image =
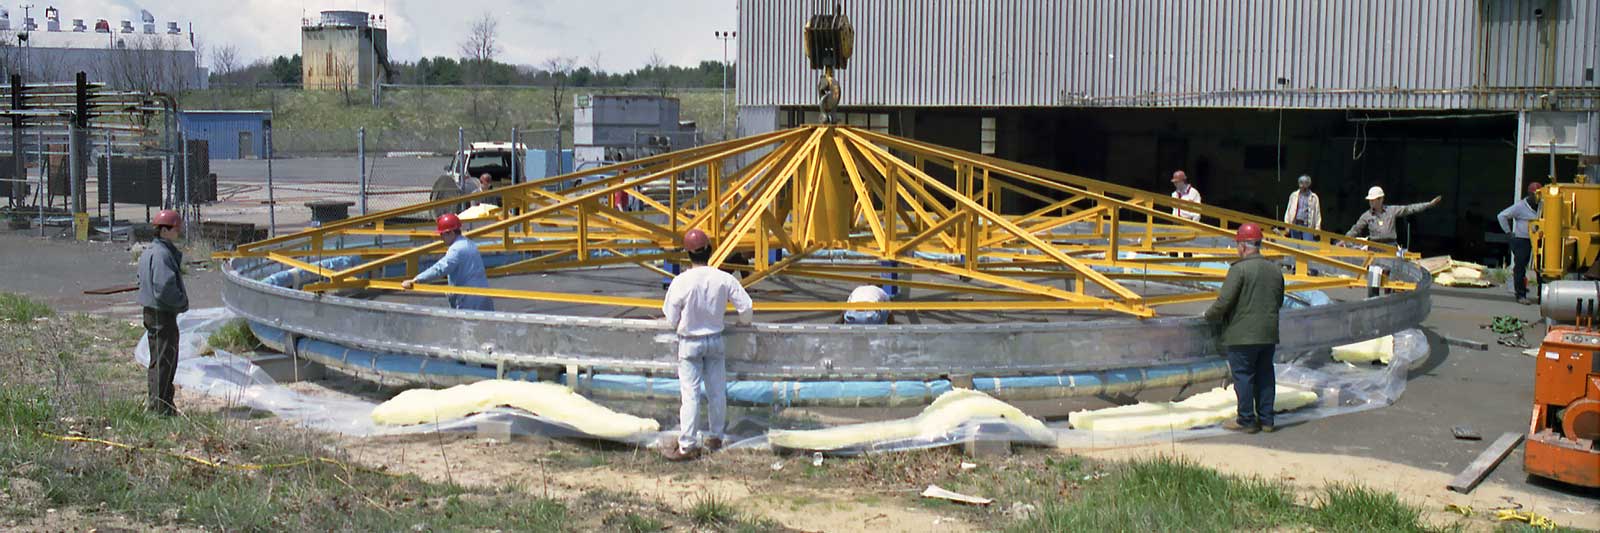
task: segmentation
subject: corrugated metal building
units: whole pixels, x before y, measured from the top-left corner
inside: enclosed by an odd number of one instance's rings
[[[1580,0],[851,0],[841,3],[857,33],[850,67],[839,73],[845,122],[1098,178],[1160,191],[1174,168],[1196,175],[1209,203],[1270,215],[1279,212],[1297,174],[1312,173],[1329,209],[1327,229],[1344,229],[1361,211],[1360,193],[1375,183],[1387,188],[1393,201],[1420,201],[1442,193],[1448,204],[1414,220],[1415,246],[1426,251],[1464,243],[1466,255],[1499,253],[1500,247],[1484,245],[1485,233],[1499,233],[1492,218],[1526,179],[1547,179],[1547,156],[1517,156],[1525,112],[1580,111],[1555,117],[1600,125],[1600,2]],[[748,135],[815,120],[817,72],[809,70],[802,47],[802,27],[811,14],[832,10],[832,0],[741,0],[737,97],[741,134]],[[1590,127],[1565,151],[1600,154],[1600,127]],[[1558,156],[1558,175],[1568,178],[1583,168],[1578,157]]]
[[[209,159],[254,159],[264,157],[268,154],[266,130],[270,128],[272,112],[263,110],[187,110],[180,113],[181,127],[188,139],[209,141]]]

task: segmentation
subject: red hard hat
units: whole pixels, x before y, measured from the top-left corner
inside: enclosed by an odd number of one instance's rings
[[[1528,194],[1533,194],[1537,192],[1542,187],[1542,183],[1536,181],[1530,182],[1527,186],[1527,190]]]
[[[691,229],[684,234],[683,241],[685,250],[692,251],[700,250],[710,246],[710,240],[706,233],[699,229]]]
[[[1235,238],[1235,242],[1258,241],[1263,240],[1263,233],[1260,227],[1254,223],[1244,223],[1238,229]]]
[[[451,231],[456,231],[461,229],[461,222],[458,216],[452,213],[446,213],[438,217],[436,223],[436,233],[442,235]]]
[[[175,210],[161,210],[156,213],[152,219],[152,224],[156,226],[164,226],[175,227],[181,225],[181,217]]]

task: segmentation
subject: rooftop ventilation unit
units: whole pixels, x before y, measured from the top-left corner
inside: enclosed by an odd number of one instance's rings
[[[111,33],[111,28],[109,22],[105,19],[100,19],[96,21],[95,32],[100,33]]]
[[[26,17],[24,20],[23,31],[32,31],[37,29],[37,25],[33,17]]]
[[[88,29],[85,24],[84,19],[72,19],[72,32],[84,32]]]
[[[121,33],[132,33],[135,31],[132,22],[128,20],[121,20]]]
[[[181,34],[182,32],[179,26],[179,22],[173,21],[167,23],[167,34]]]

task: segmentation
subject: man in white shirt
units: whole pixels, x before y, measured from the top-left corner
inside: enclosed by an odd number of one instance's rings
[[[844,312],[842,322],[848,324],[856,324],[879,325],[889,323],[891,319],[889,310],[849,310]],[[889,301],[890,297],[884,289],[875,285],[863,285],[855,288],[849,296],[847,303],[880,303]]]
[[[1498,214],[1497,219],[1503,231],[1512,235],[1509,246],[1513,256],[1513,289],[1518,303],[1526,305],[1532,304],[1533,300],[1529,299],[1526,275],[1531,257],[1532,251],[1529,229],[1529,223],[1540,218],[1540,200],[1539,191],[1542,185],[1538,182],[1528,183],[1526,196]]]
[[[727,304],[731,303],[738,313],[738,324],[748,325],[753,317],[752,301],[738,280],[730,274],[707,265],[713,250],[708,236],[700,229],[691,229],[684,235],[683,242],[693,267],[675,277],[668,288],[663,307],[666,323],[673,328],[678,338],[679,378],[681,399],[679,436],[676,443],[664,443],[660,451],[668,460],[681,461],[696,458],[705,451],[720,448],[726,419],[726,358],[722,335]],[[708,428],[702,433],[700,408],[702,393],[706,399],[709,422]]]
[[[1322,219],[1319,196],[1311,190],[1312,181],[1310,175],[1303,175],[1298,178],[1298,189],[1290,194],[1283,221],[1286,223],[1309,227],[1320,231]],[[1315,241],[1316,239],[1312,234],[1298,230],[1292,230],[1289,237],[1300,240]]]
[[[1195,188],[1188,183],[1187,177],[1184,171],[1178,170],[1173,173],[1171,180],[1175,190],[1171,195],[1174,198],[1199,204],[1203,203],[1201,195]],[[1198,212],[1188,211],[1174,207],[1172,211],[1173,215],[1192,221],[1199,222],[1201,217]]]

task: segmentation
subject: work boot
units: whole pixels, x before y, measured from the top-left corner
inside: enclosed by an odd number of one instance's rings
[[[1242,432],[1248,434],[1255,434],[1261,430],[1260,426],[1252,424],[1248,425],[1240,423],[1237,419],[1233,420],[1228,420],[1222,424],[1222,428],[1229,431]]]
[[[704,439],[704,447],[707,452],[714,452],[719,451],[723,448],[724,442],[722,438],[717,436],[711,436]]]
[[[700,455],[699,449],[682,450],[678,445],[674,444],[669,446],[664,446],[660,448],[660,452],[663,457],[669,461],[674,462],[683,462],[695,459]]]
[[[1260,430],[1265,433],[1273,433],[1276,429],[1275,425],[1271,424],[1260,424]]]
[[[1536,302],[1526,297],[1519,297],[1516,302],[1523,305],[1532,305]]]

